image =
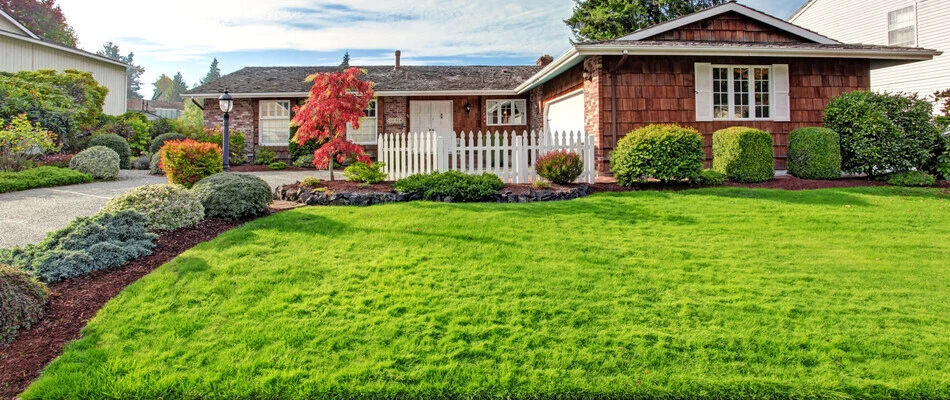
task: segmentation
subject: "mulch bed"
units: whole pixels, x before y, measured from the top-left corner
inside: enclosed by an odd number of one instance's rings
[[[316,170],[312,168],[304,168],[293,166],[289,166],[282,170],[272,170],[266,165],[233,165],[229,167],[229,171],[242,173],[243,172],[256,172],[279,171],[312,171],[316,172]]]
[[[94,272],[88,275],[66,280],[48,285],[51,293],[49,304],[42,320],[30,330],[20,332],[13,342],[0,346],[0,399],[13,399],[27,387],[53,359],[60,355],[64,345],[80,337],[80,331],[105,303],[132,283],[196,245],[214,238],[220,234],[244,223],[243,221],[230,221],[211,219],[202,222],[195,227],[164,233],[158,237],[153,254],[130,262],[118,268]]]

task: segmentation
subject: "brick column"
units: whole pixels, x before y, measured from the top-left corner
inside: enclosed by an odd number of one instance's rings
[[[245,138],[245,147],[244,152],[246,156],[253,156],[254,144],[258,143],[258,130],[256,124],[257,106],[256,108],[257,101],[253,99],[235,99],[233,109],[230,115],[230,119],[229,128],[232,132],[237,131],[242,133]],[[204,128],[209,129],[214,129],[222,127],[223,123],[223,113],[220,109],[217,98],[206,98],[204,101]]]
[[[543,85],[541,85],[530,91],[528,103],[529,103],[529,120],[528,131],[532,130],[540,132],[544,132],[546,122],[543,115],[542,102],[544,97],[543,92]]]
[[[584,69],[590,73],[592,79],[584,81],[585,121],[586,134],[594,136],[596,169],[600,175],[609,174],[609,150],[605,148],[609,143],[609,138],[603,136],[608,133],[604,130],[604,116],[603,95],[604,85],[609,85],[609,79],[603,66],[603,56],[591,56],[584,61]]]

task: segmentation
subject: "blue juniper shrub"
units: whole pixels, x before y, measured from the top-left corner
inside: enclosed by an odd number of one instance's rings
[[[769,133],[756,129],[744,127],[735,127],[716,131],[713,135],[713,169],[723,174],[733,181],[743,183],[753,183],[769,181],[774,178],[774,154],[772,137]]]
[[[38,322],[43,313],[48,300],[49,292],[45,285],[36,280],[30,273],[17,268],[0,264],[0,311],[0,345],[12,341],[19,330],[28,329]]]
[[[839,135],[829,128],[799,128],[790,134],[788,140],[788,173],[794,176],[805,179],[836,179],[841,177],[841,157],[839,141]]]
[[[199,198],[204,208],[206,217],[221,218],[231,220],[237,220],[264,215],[268,210],[268,206],[273,199],[270,186],[262,179],[252,175],[229,173],[220,173],[204,178],[191,189]]]

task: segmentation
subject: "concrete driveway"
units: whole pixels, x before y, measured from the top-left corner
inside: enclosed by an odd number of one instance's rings
[[[63,227],[78,216],[84,216],[96,214],[108,200],[130,190],[144,185],[166,183],[166,177],[149,175],[147,171],[122,170],[117,181],[94,183],[47,188],[0,194],[0,249],[42,241],[48,232]],[[247,173],[263,178],[273,188],[283,184],[294,183],[308,176],[313,176],[323,179],[328,179],[327,171],[268,171]]]

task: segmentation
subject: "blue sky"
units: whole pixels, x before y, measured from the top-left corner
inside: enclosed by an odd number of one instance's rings
[[[345,51],[350,51],[352,65],[392,64],[394,50],[403,50],[403,64],[464,64],[485,65],[530,64],[543,54],[559,55],[569,49],[570,30],[561,21],[572,14],[572,0],[483,0],[477,1],[423,0],[282,0],[278,1],[236,0],[213,2],[198,0],[165,0],[145,8],[133,7],[127,0],[96,0],[94,8],[89,0],[59,0],[59,4],[80,38],[80,47],[90,51],[99,50],[106,41],[115,41],[123,52],[134,51],[136,62],[144,67],[142,95],[151,97],[153,83],[163,72],[171,76],[180,70],[190,85],[205,76],[212,58],[218,58],[223,73],[229,73],[246,66],[284,65],[337,65]],[[788,18],[805,0],[739,0],[739,2],[781,18]],[[110,10],[109,21],[103,21],[102,9]]]

